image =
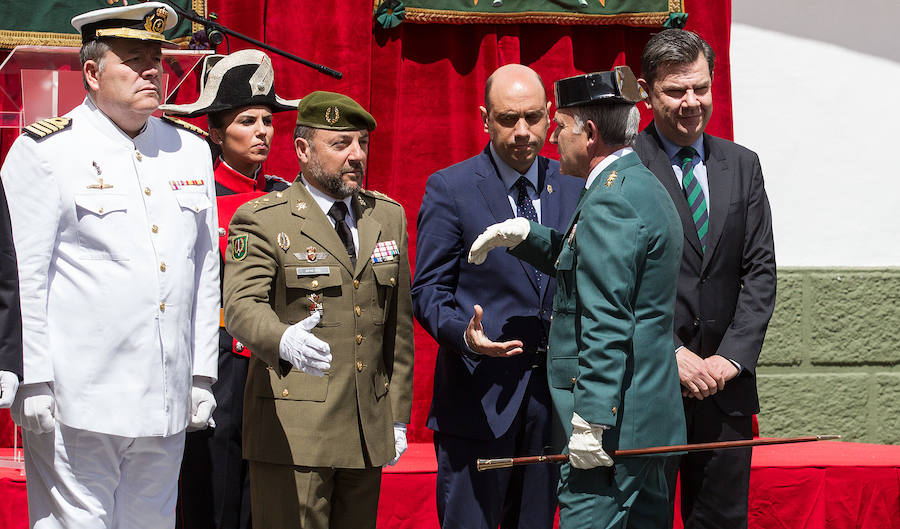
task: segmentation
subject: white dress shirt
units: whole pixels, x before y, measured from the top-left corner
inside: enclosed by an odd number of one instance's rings
[[[333,227],[335,226],[335,221],[328,213],[332,206],[337,200],[327,195],[318,189],[310,185],[307,180],[301,174],[302,181],[306,189],[310,193]],[[348,213],[344,219],[350,229],[352,234],[354,245],[358,259],[359,245],[359,238],[356,220],[354,216],[354,210],[351,204],[351,195],[342,199],[346,206]]]
[[[219,315],[219,266],[214,182],[208,148],[201,138],[152,117],[133,140],[117,126],[88,98],[66,116],[72,119],[71,127],[36,140],[24,135],[14,141],[0,173],[9,201],[20,281],[23,328],[25,384],[49,382],[54,390],[57,420],[69,427],[128,437],[169,436],[185,429],[190,415],[192,374],[216,379]]]
[[[502,181],[507,191],[507,196],[513,211],[517,217],[525,216],[518,211],[518,204],[519,189],[516,185],[520,177],[524,177],[531,183],[531,187],[526,187],[528,194],[537,215],[538,223],[541,219],[540,194],[538,188],[538,167],[536,158],[527,171],[523,174],[518,172],[503,161],[498,155],[492,143],[488,146]]]

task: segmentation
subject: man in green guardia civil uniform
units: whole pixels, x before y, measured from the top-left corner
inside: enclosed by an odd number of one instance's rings
[[[681,224],[671,199],[657,178],[643,166],[630,146],[638,131],[639,115],[634,103],[644,96],[629,68],[620,66],[612,71],[578,76],[556,81],[556,127],[550,139],[559,149],[561,172],[586,179],[585,191],[564,234],[518,217],[487,228],[471,247],[469,260],[479,264],[493,246],[511,247],[510,252],[558,278],[548,348],[548,375],[560,446],[566,439],[569,462],[562,466],[559,490],[560,524],[563,529],[604,528],[665,528],[669,518],[663,455],[612,459],[608,454],[615,450],[685,443],[685,429],[672,338],[674,302],[683,242]]]
[[[413,337],[406,222],[402,206],[384,195],[361,188],[368,152],[369,132],[375,128],[375,119],[351,98],[335,93],[313,92],[300,101],[294,143],[302,172],[287,190],[268,194],[239,208],[230,223],[223,295],[227,330],[252,351],[244,402],[243,455],[250,463],[252,520],[256,528],[344,529],[375,528],[382,465],[395,462],[406,447],[406,429],[412,403]]]

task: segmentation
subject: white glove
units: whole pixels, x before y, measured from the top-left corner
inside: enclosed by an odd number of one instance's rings
[[[612,466],[614,463],[610,456],[602,448],[602,433],[607,427],[603,425],[588,424],[578,413],[573,413],[572,421],[573,431],[568,444],[570,465],[579,469],[588,469],[600,466]]]
[[[54,430],[56,424],[55,413],[55,403],[52,390],[48,382],[25,384],[19,388],[11,410],[13,421],[25,430],[39,434],[47,433]]]
[[[17,375],[9,371],[0,371],[0,408],[9,408],[13,403],[19,384]]]
[[[188,431],[193,431],[202,430],[209,427],[215,428],[215,422],[212,417],[213,412],[216,407],[216,402],[213,394],[211,390],[211,382],[209,378],[201,376],[197,376],[193,378],[191,392],[191,415],[188,427]]]
[[[393,428],[395,443],[395,458],[386,464],[390,466],[397,464],[401,456],[406,450],[408,446],[406,435],[407,427],[404,423],[393,422]]]
[[[530,231],[530,223],[525,217],[516,217],[488,227],[473,243],[468,256],[468,261],[473,264],[479,265],[484,262],[489,251],[496,247],[514,247],[526,239]]]
[[[292,364],[295,368],[315,376],[324,376],[324,371],[330,368],[332,357],[329,344],[317,338],[310,331],[320,322],[321,314],[317,310],[305,319],[287,329],[283,334],[280,341],[279,350],[280,358]]]

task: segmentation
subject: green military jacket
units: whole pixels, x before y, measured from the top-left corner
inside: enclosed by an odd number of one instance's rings
[[[675,295],[683,242],[681,224],[669,194],[655,176],[642,165],[637,155],[630,153],[615,161],[602,171],[584,194],[564,235],[534,222],[526,240],[510,251],[557,278],[548,350],[548,377],[561,443],[570,438],[573,411],[590,423],[612,426],[602,437],[605,451],[685,443],[685,424],[672,336]]]
[[[398,203],[376,192],[360,191],[351,198],[359,236],[358,260],[354,269],[334,227],[298,178],[288,190],[265,195],[238,208],[230,224],[223,293],[226,329],[252,351],[244,399],[243,452],[245,459],[270,463],[317,467],[359,468],[383,465],[395,456],[392,422],[410,422],[414,346],[405,212]],[[333,358],[331,367],[323,378],[300,372],[279,358],[279,343],[285,329],[309,316],[318,306],[323,317],[312,333],[329,344]]]

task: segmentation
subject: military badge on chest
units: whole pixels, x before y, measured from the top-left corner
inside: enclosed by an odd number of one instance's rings
[[[328,253],[320,251],[314,246],[307,246],[305,254],[299,252],[295,252],[294,255],[297,259],[301,261],[314,262],[323,260],[328,258]]]
[[[399,255],[399,250],[395,240],[391,240],[377,243],[371,257],[373,263],[378,263],[392,261],[394,260],[395,256]]]
[[[308,304],[310,316],[317,311],[322,317],[323,313],[323,296],[321,292],[318,292],[307,295]]]

